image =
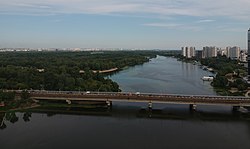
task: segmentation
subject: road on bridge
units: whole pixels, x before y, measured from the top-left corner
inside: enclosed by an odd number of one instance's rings
[[[221,105],[242,106],[250,106],[250,98],[245,97],[233,96],[219,96],[197,95],[187,95],[167,94],[163,94],[141,93],[135,93],[113,92],[88,92],[66,91],[36,91],[28,91],[30,94],[31,99],[40,100],[57,100],[80,101],[114,101],[137,102],[142,102],[163,103],[186,104],[194,104],[217,105]],[[21,91],[16,91],[16,94],[21,94]]]

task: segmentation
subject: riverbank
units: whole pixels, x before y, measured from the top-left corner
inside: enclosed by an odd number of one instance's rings
[[[242,78],[246,77],[247,71],[245,67],[239,62],[238,61],[229,59],[224,56],[220,56],[213,58],[198,59],[194,58],[191,59],[183,57],[177,56],[177,59],[187,63],[191,63],[195,65],[198,63],[200,63],[201,68],[205,70],[205,71],[209,71],[215,74],[215,75],[211,84],[216,92],[220,95],[227,96],[245,96],[246,92],[248,92],[248,87],[249,87],[248,83]]]
[[[11,109],[5,110],[7,111],[1,111],[0,109],[0,112],[10,112],[19,111],[26,110],[39,107],[42,105],[37,104],[33,104],[29,106],[25,106]]]
[[[105,70],[92,70],[94,74],[95,73],[111,73],[117,71],[119,69],[116,67],[114,68],[113,68]]]

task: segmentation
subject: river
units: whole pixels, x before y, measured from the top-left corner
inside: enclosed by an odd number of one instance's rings
[[[111,76],[111,79],[118,83],[123,91],[128,92],[160,93],[173,94],[204,95],[216,95],[216,93],[211,86],[209,82],[205,82],[200,79],[204,76],[209,76],[214,74],[207,71],[202,70],[198,65],[194,65],[190,63],[181,62],[174,58],[159,56],[157,58],[153,59],[148,63],[130,68],[123,71],[115,75]]]
[[[4,113],[0,113],[0,123],[4,116],[3,122],[5,127],[0,128],[0,143],[1,149],[15,149],[19,148],[32,149],[51,149],[58,148],[62,149],[75,148],[91,148],[95,149],[99,148],[126,149],[178,149],[182,148],[189,149],[209,149],[213,148],[238,149],[250,149],[250,116],[243,113],[235,113],[231,112],[231,107],[225,106],[198,106],[197,112],[190,112],[187,105],[183,105],[153,104],[153,111],[149,111],[146,104],[113,103],[113,109],[79,109],[75,108],[39,109],[35,109],[28,112],[18,112],[7,115]],[[173,58],[169,58],[158,56],[158,57],[143,65],[129,68],[109,77],[120,84],[122,90],[128,92],[147,92],[158,93],[181,94],[199,94],[214,95],[216,94],[208,82],[203,82],[200,78],[205,75],[212,75],[209,73],[199,68],[199,66],[188,63],[180,62]]]

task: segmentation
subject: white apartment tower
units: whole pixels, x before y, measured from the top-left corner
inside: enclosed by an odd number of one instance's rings
[[[190,58],[195,57],[195,47],[183,47],[181,48],[182,50],[182,55],[187,58]]]
[[[235,46],[233,47],[228,48],[230,49],[226,49],[228,50],[227,53],[227,57],[233,59],[238,60],[240,57],[240,47]]]
[[[217,57],[217,48],[215,47],[211,47],[205,46],[207,47],[203,47],[203,52],[202,50],[203,56],[203,58],[216,57]]]
[[[247,36],[248,50],[248,78],[250,81],[250,28],[249,28]]]

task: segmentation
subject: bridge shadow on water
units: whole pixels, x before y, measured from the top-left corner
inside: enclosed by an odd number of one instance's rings
[[[179,106],[180,105],[174,106],[168,106],[159,108],[149,109],[142,106],[136,106],[117,104],[119,105],[113,105],[112,108],[104,107],[87,108],[81,107],[40,107],[29,109],[28,110],[2,113],[0,113],[0,125],[1,123],[0,129],[4,129],[7,127],[4,121],[8,121],[12,123],[16,123],[20,118],[15,114],[17,113],[21,114],[24,121],[27,122],[31,120],[32,114],[46,114],[49,118],[58,115],[73,115],[84,116],[103,117],[131,119],[150,119],[173,120],[198,121],[202,121],[231,122],[244,121],[250,124],[250,113],[245,113],[228,111],[227,107],[221,107],[225,109],[220,111],[221,110],[214,111],[207,108],[204,110],[190,111],[187,107]]]
[[[250,113],[243,113],[235,111],[231,111],[229,107],[215,107],[216,110],[212,109],[214,107],[206,107],[203,109],[199,109],[195,111],[190,111],[188,107],[184,105],[178,106],[180,105],[173,105],[175,106],[169,105],[164,107],[149,109],[146,107],[140,106],[122,105],[118,104],[111,107],[113,108],[105,107],[106,106],[100,107],[62,107],[39,107],[19,112],[42,113],[47,114],[47,116],[51,116],[59,114],[72,115],[78,115],[99,116],[103,116],[125,118],[129,118],[133,119],[134,118],[157,119],[172,119],[179,120],[177,119],[184,120],[197,120],[218,121],[241,121],[243,120],[250,121]]]
[[[214,142],[214,140],[222,138],[222,140],[227,137],[234,139],[242,135],[233,130],[240,126],[244,133],[243,141],[247,140],[250,133],[250,114],[228,111],[227,107],[223,110],[215,110],[213,107],[209,108],[203,107],[194,112],[189,111],[188,106],[178,105],[166,105],[162,107],[156,106],[150,111],[145,105],[132,106],[125,104],[113,104],[112,108],[102,107],[94,108],[72,107],[39,107],[23,111],[0,113],[0,121],[1,127],[0,131],[6,139],[2,141],[6,148],[16,143],[15,148],[22,147],[22,141],[28,140],[34,143],[37,148],[45,148],[44,145],[40,145],[39,142],[45,143],[46,148],[55,148],[55,144],[61,148],[69,148],[73,146],[90,148],[94,146],[94,148],[101,148],[104,144],[98,145],[98,142],[104,139],[105,148],[117,148],[121,142],[112,141],[113,147],[105,144],[107,140],[114,139],[120,139],[125,140],[122,148],[145,148],[185,148],[185,145],[190,146],[195,149],[201,148],[203,144],[205,149],[221,146],[217,144],[207,147],[207,139],[211,139],[210,142]],[[194,146],[193,142],[196,142],[199,137],[206,139],[200,141],[201,145]],[[126,143],[136,139],[139,142],[130,144]],[[222,144],[222,148],[226,148],[228,145],[230,149],[236,146],[231,147],[227,144]],[[180,147],[175,144],[179,143],[185,143]],[[160,142],[162,143],[158,147],[154,147]],[[223,132],[228,129],[231,133]],[[202,136],[205,131],[207,136]],[[155,142],[150,138],[156,138]],[[192,143],[185,142],[187,139]],[[30,136],[37,136],[34,138],[28,137]],[[231,136],[232,133],[237,136]],[[146,137],[150,139],[145,141]],[[225,136],[226,133],[230,136]],[[222,107],[215,107],[217,109]],[[222,126],[227,128],[220,128]],[[115,133],[119,133],[117,136]],[[5,141],[10,139],[11,141]],[[219,131],[217,136],[217,131]],[[246,143],[247,148],[248,143]]]

